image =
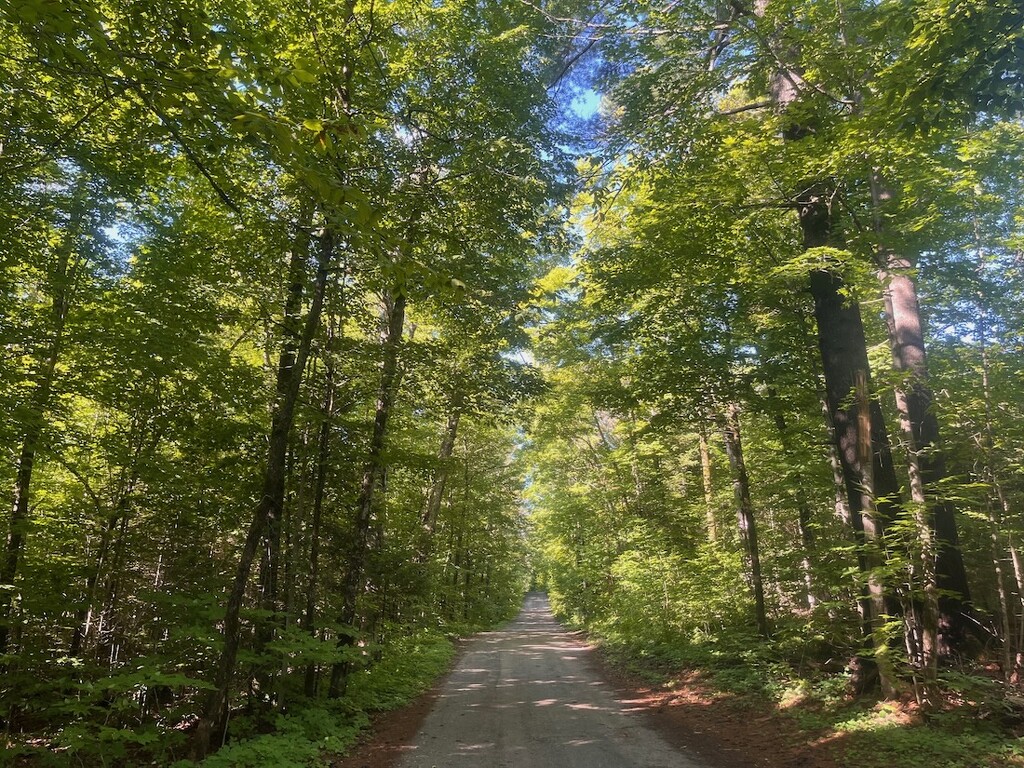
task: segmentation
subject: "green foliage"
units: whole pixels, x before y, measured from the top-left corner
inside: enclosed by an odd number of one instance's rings
[[[842,299],[862,307],[877,391],[915,383],[892,363],[877,272],[891,253],[904,257],[924,305],[931,379],[949,475],[923,492],[955,503],[975,616],[989,636],[964,641],[964,658],[995,648],[1007,677],[1022,646],[1019,505],[1024,498],[1022,228],[1021,11],[1007,0],[773,1],[754,8],[695,0],[675,3],[367,2],[86,0],[74,4],[18,0],[0,8],[0,446],[4,547],[0,583],[1,694],[10,754],[49,764],[169,764],[188,753],[198,720],[208,726],[211,689],[226,695],[229,744],[210,765],[308,764],[330,739],[347,744],[366,712],[406,701],[446,664],[450,636],[512,615],[529,580],[546,585],[561,615],[642,656],[718,669],[722,687],[777,696],[793,682],[781,665],[826,673],[862,651],[856,597],[872,575],[904,611],[876,632],[913,638],[928,583],[927,501],[904,505],[877,546],[863,547],[836,507],[809,273],[842,278]],[[794,202],[818,195],[833,216],[829,244],[806,248]],[[759,540],[758,565],[735,519],[746,491]],[[738,412],[744,468],[722,441],[725,412]],[[593,121],[573,119],[571,100],[594,89],[603,103]],[[756,579],[763,588],[771,640],[754,638]],[[349,697],[336,705],[322,699],[333,671],[348,675]],[[381,334],[400,297],[406,317],[393,344]],[[896,664],[912,686],[922,671],[914,654]],[[881,395],[891,434],[900,434],[892,397]],[[221,672],[235,640],[240,647],[233,675]],[[235,637],[224,615],[241,601]],[[913,451],[896,441],[896,459],[908,465]]]
[[[320,757],[325,752],[342,752],[354,742],[360,730],[370,722],[364,713],[351,711],[349,707],[340,704],[333,706],[315,705],[304,708],[295,713],[277,715],[273,724],[273,733],[261,735],[228,745],[200,763],[205,768],[259,768],[270,765],[278,765],[288,768],[305,768],[325,764]],[[175,768],[185,768],[196,763],[181,761],[174,764]]]
[[[390,641],[381,651],[381,660],[353,677],[344,699],[334,703],[310,701],[299,703],[293,711],[275,716],[271,733],[258,734],[232,743],[200,763],[203,768],[261,768],[269,765],[299,768],[325,764],[328,755],[344,753],[368,724],[369,714],[401,707],[429,688],[448,666],[454,652],[452,641],[435,632],[423,631]],[[245,732],[245,724],[236,724],[232,731],[241,734]],[[174,766],[185,768],[193,763],[181,761]]]
[[[385,649],[382,661],[354,678],[347,696],[352,705],[369,712],[395,709],[408,703],[429,688],[433,683],[448,667],[454,654],[454,646],[448,638],[434,631],[423,631],[394,641]]]
[[[306,692],[324,694],[333,668],[346,668],[355,690],[374,669],[389,670],[358,706],[397,704],[437,672],[443,654],[422,632],[478,627],[508,616],[526,580],[519,475],[506,459],[515,449],[517,408],[539,385],[531,366],[519,362],[532,281],[561,240],[562,200],[569,174],[547,84],[563,25],[519,3],[320,3],[172,3],[156,8],[118,0],[91,0],[72,7],[22,0],[0,9],[0,170],[6,182],[0,206],[0,342],[6,354],[0,370],[0,479],[5,510],[24,498],[24,511],[0,522],[7,544],[0,594],[5,674],[0,692],[11,748],[50,762],[169,763],[191,751],[198,718],[206,724],[211,690],[225,689],[231,718],[225,762],[303,764],[333,728],[343,742],[354,727],[352,702],[336,709]],[[408,304],[380,455],[370,458],[382,387],[381,307],[400,294]],[[265,558],[239,569],[240,554],[271,475],[270,443],[282,444],[284,500],[256,548]],[[391,668],[387,648],[409,636],[423,668]],[[239,637],[225,637],[228,596],[241,578]],[[379,480],[365,521],[359,500],[366,465],[376,461]],[[222,662],[237,639],[238,673],[221,680]],[[428,489],[439,488],[430,526],[425,525]],[[323,275],[316,265],[328,240],[334,244]],[[459,433],[445,451],[447,423],[455,417]]]

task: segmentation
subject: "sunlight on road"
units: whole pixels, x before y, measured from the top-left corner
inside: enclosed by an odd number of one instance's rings
[[[469,643],[457,668],[448,676],[434,709],[400,763],[400,768],[520,768],[703,768],[700,763],[667,744],[605,686],[588,664],[590,649],[556,623],[544,594],[530,593],[518,618],[502,630],[482,633]]]

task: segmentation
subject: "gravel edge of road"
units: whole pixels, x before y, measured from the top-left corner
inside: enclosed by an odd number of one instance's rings
[[[363,732],[345,755],[333,756],[330,764],[331,768],[393,768],[405,747],[412,741],[437,699],[445,681],[458,664],[464,654],[469,638],[460,637],[452,640],[455,650],[445,670],[437,677],[429,688],[410,703],[396,709],[372,714],[369,727]]]

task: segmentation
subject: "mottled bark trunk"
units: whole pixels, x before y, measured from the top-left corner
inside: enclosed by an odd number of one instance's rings
[[[737,507],[737,517],[739,530],[750,569],[750,579],[754,602],[756,625],[759,633],[766,638],[769,634],[767,621],[756,524],[750,493],[749,480],[742,449],[738,405],[730,404],[723,413],[717,416],[732,470],[734,491]]]
[[[855,534],[861,546],[859,566],[870,582],[875,578],[863,555],[869,550],[862,545],[869,540],[880,541],[886,521],[893,519],[898,498],[898,487],[886,428],[879,404],[869,393],[870,378],[865,335],[859,307],[843,296],[844,282],[841,276],[827,266],[812,271],[810,279],[828,407]],[[806,249],[836,245],[832,211],[833,185],[825,180],[810,180],[794,198]],[[801,96],[806,84],[797,68],[783,66],[781,60],[769,83],[772,104],[785,117]],[[877,623],[868,594],[862,594],[861,605],[866,643],[873,644],[878,658],[883,661],[887,646],[872,630]],[[783,128],[782,137],[786,143],[797,143],[811,135],[813,126],[803,124],[794,118]],[[859,685],[866,686],[876,667],[866,655],[857,661],[864,674],[857,674]],[[859,379],[864,384],[865,408],[849,401]],[[769,0],[754,0],[754,16],[764,17]],[[870,447],[871,456],[859,457],[861,443]],[[890,687],[884,670],[880,670],[884,688]]]
[[[827,401],[823,396],[821,402],[822,413],[830,440],[828,447],[830,467],[832,471],[835,501],[834,506],[834,511],[836,518],[844,523],[849,531],[853,531],[856,526],[853,521],[846,492],[845,480],[835,437],[835,429]]]
[[[827,405],[832,422],[834,442],[839,459],[854,533],[862,547],[859,565],[869,582],[869,592],[879,590],[871,563],[864,554],[881,542],[887,524],[897,516],[899,489],[882,411],[871,392],[866,340],[859,307],[843,295],[844,280],[828,268],[812,271],[810,282],[814,302]],[[805,248],[832,245],[832,224],[826,189],[811,189],[797,201]],[[871,604],[870,595],[864,594],[861,601],[865,640],[873,645],[878,660],[884,660],[885,643],[873,636],[881,618]],[[857,684],[868,685],[874,665],[866,656],[858,661],[864,672]],[[883,686],[891,690],[892,682],[883,665],[879,665]],[[890,613],[899,610],[893,601],[888,601]],[[860,385],[861,396],[850,400]]]
[[[920,307],[910,261],[881,246],[879,252],[880,279],[883,285],[887,323],[894,366],[905,378],[897,385],[895,395],[904,439],[907,443],[909,486],[912,499],[919,510],[917,517],[921,536],[925,625],[922,629],[925,667],[934,671],[937,655],[949,656],[959,651],[970,627],[968,618],[970,595],[961,551],[953,503],[936,497],[936,488],[946,476],[945,457],[939,446],[940,434],[931,391]],[[875,174],[872,179],[877,235],[883,238],[882,208],[891,196]]]
[[[915,384],[912,378],[909,389],[902,383],[896,385],[894,392],[900,426],[906,446],[909,489],[920,552],[917,579],[920,585],[920,595],[911,595],[913,610],[908,612],[908,635],[912,635],[916,642],[908,643],[909,658],[920,668],[924,684],[918,696],[919,703],[928,704],[934,700],[937,671],[939,636],[939,601],[936,578],[936,556],[937,550],[933,527],[937,506],[932,499],[926,498],[922,462],[928,461],[919,441],[920,429],[915,429],[913,411],[914,407],[910,403]],[[905,316],[898,320],[899,310],[894,308],[894,290],[896,303],[906,302],[908,288],[913,294],[913,285],[906,279],[883,271],[882,278],[885,296],[886,316],[894,365],[897,371],[907,371],[901,340],[907,330]],[[915,293],[913,297],[915,316],[917,299]],[[919,317],[916,322],[920,333]],[[947,653],[952,649],[947,643]]]

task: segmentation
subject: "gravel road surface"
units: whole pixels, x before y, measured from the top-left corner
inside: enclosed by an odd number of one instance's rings
[[[459,663],[443,685],[437,702],[399,764],[403,768],[709,768],[703,763],[668,745],[658,734],[646,727],[640,713],[631,713],[587,663],[588,648],[554,621],[545,595],[531,592],[516,620],[501,630],[479,634],[468,643]]]

